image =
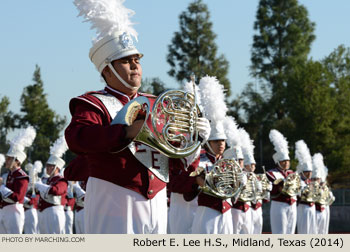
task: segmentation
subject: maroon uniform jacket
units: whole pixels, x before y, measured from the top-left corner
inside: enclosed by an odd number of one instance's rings
[[[203,193],[198,193],[198,186],[195,181],[195,177],[189,177],[190,173],[195,170],[198,165],[204,165],[203,161],[213,164],[217,161],[214,156],[205,150],[201,150],[200,159],[200,163],[198,159],[194,164],[190,166],[190,167],[186,173],[183,169],[179,169],[172,171],[170,185],[169,189],[173,192],[184,194],[185,201],[188,197],[190,201],[198,194],[198,204],[199,206],[203,206],[208,207],[223,213],[227,212],[231,208],[230,204],[225,200]],[[206,166],[202,168],[207,168]]]
[[[2,199],[0,201],[0,208],[2,208],[8,205],[14,204],[17,202],[23,204],[25,195],[28,187],[29,179],[28,175],[21,169],[20,168],[12,172],[9,172],[7,177],[6,186],[8,188],[14,192],[10,195],[9,195],[7,199],[11,201],[12,203],[7,202]]]
[[[47,180],[47,185],[50,185],[51,187],[48,192],[49,195],[54,196],[61,196],[60,205],[65,206],[67,202],[66,195],[67,191],[68,183],[62,176],[58,175],[52,177]],[[38,208],[40,212],[49,207],[51,207],[55,205],[55,204],[49,202],[40,197]]]
[[[277,185],[274,184],[274,181],[279,178],[285,178],[290,174],[294,173],[294,171],[290,170],[284,171],[279,168],[275,168],[268,171],[267,172],[267,177],[272,183],[273,187],[271,193],[270,191],[271,199],[271,200],[276,201],[283,202],[287,203],[291,205],[296,202],[296,198],[280,193],[278,189],[279,186],[283,185],[283,181]]]
[[[152,199],[156,194],[166,186],[166,183],[157,177],[138,160],[128,148],[122,149],[126,146],[124,125],[118,124],[111,125],[112,118],[104,104],[96,97],[92,94],[111,95],[118,99],[123,106],[129,101],[129,97],[107,86],[103,91],[87,93],[81,96],[74,98],[70,101],[70,111],[72,115],[72,119],[70,124],[65,131],[65,135],[69,149],[79,155],[83,155],[87,160],[88,167],[82,169],[88,174],[82,179],[70,179],[73,180],[84,180],[89,176],[101,179],[129,189],[139,193],[148,199]],[[168,167],[183,166],[181,159],[169,159],[173,164]],[[132,98],[139,96],[148,96],[152,107],[155,97],[139,93]],[[159,155],[155,149],[152,153]],[[158,169],[155,164],[153,168]],[[153,161],[158,161],[155,157]],[[117,153],[115,152],[124,149]]]

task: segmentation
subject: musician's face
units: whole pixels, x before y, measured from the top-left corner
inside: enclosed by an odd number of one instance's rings
[[[54,171],[56,167],[55,165],[50,164],[46,164],[46,170],[47,174],[51,177],[51,176],[55,175],[56,171],[55,173]]]
[[[210,140],[209,142],[210,146],[214,152],[213,154],[218,155],[222,155],[225,149],[226,145],[225,140]]]
[[[5,159],[5,167],[10,170],[14,170],[20,167],[20,164],[18,160],[13,157],[6,156]]]
[[[306,179],[310,179],[312,175],[312,171],[304,171],[303,173],[306,178]]]
[[[283,170],[288,170],[290,166],[290,161],[288,160],[284,160],[279,162],[280,166]]]
[[[256,168],[256,165],[255,164],[251,164],[249,165],[245,165],[245,169],[249,172],[254,172]]]

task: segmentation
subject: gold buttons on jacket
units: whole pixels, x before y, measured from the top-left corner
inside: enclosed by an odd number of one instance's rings
[[[154,175],[152,173],[150,176],[151,181],[152,180],[154,179]]]
[[[149,190],[148,193],[149,195],[153,194],[153,190]]]

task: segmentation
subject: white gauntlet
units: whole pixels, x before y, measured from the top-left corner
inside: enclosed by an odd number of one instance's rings
[[[211,129],[210,125],[209,120],[203,117],[202,118],[198,118],[197,123],[197,128],[199,131],[199,136],[203,139],[202,144],[204,144],[208,139],[210,135]]]

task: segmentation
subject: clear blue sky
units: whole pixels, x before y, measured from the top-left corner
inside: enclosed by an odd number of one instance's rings
[[[1,33],[0,46],[0,97],[8,96],[11,102],[10,110],[16,113],[20,112],[20,97],[24,87],[32,83],[32,78],[36,63],[40,66],[49,105],[54,110],[61,115],[65,115],[70,120],[68,105],[70,99],[87,91],[100,89],[104,87],[97,72],[88,57],[88,52],[91,46],[91,38],[95,36],[95,31],[90,30],[90,24],[83,22],[71,0],[19,0],[17,1],[2,1],[1,5],[0,26]],[[126,0],[125,5],[137,12],[132,21],[138,23],[135,27],[139,34],[139,42],[137,46],[145,56],[142,60],[144,78],[158,77],[170,88],[178,87],[177,82],[166,74],[170,67],[166,61],[167,48],[170,43],[175,31],[179,30],[179,14],[186,10],[191,0]],[[253,25],[258,4],[258,0],[241,1],[237,0],[204,0],[210,11],[213,30],[217,35],[216,41],[220,53],[225,55],[230,64],[229,77],[231,82],[233,97],[242,91],[246,83],[253,80],[249,77],[250,54],[253,32]],[[312,47],[311,56],[315,59],[321,59],[326,56],[341,44],[350,47],[350,35],[349,31],[350,17],[350,0],[299,0],[308,10],[310,20],[316,23],[316,39]]]

